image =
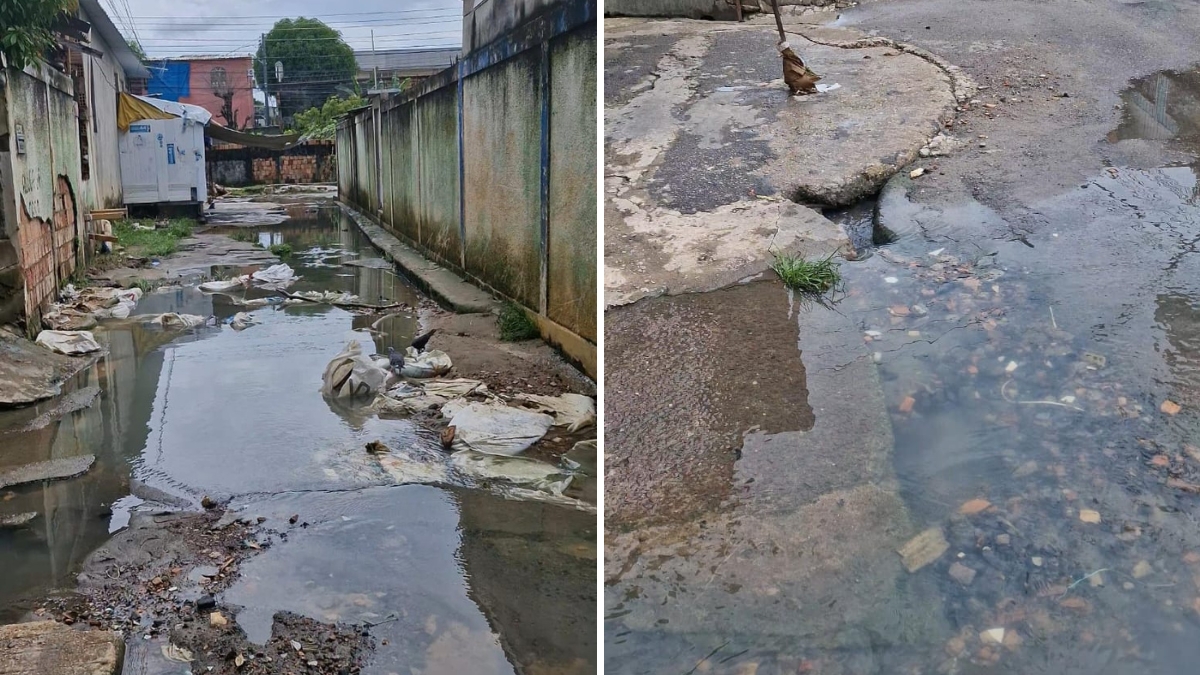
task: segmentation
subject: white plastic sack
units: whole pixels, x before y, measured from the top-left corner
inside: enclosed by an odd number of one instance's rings
[[[498,402],[468,402],[462,399],[449,401],[443,408],[443,414],[456,429],[453,444],[453,450],[472,450],[489,454],[510,456],[519,454],[543,437],[552,425],[553,418],[544,414],[510,407]]]
[[[228,280],[207,282],[199,285],[199,290],[206,292],[217,292],[226,291],[245,286],[249,279],[249,275],[242,275]]]
[[[154,315],[141,315],[133,317],[143,323],[147,323],[158,324],[165,328],[181,328],[183,329],[196,327],[204,324],[205,318],[197,315],[169,313]]]
[[[465,475],[484,480],[502,480],[517,485],[530,487],[559,496],[570,484],[573,478],[572,474],[546,462],[522,457],[500,456],[466,450],[455,452],[451,455],[451,463],[454,468]]]
[[[291,267],[284,263],[280,263],[255,272],[251,276],[252,281],[268,284],[285,284],[292,281],[296,278],[295,272]]]
[[[431,453],[398,451],[392,453],[377,455],[377,459],[382,467],[397,484],[410,484],[419,483],[423,484],[444,483],[448,482],[448,467],[443,456],[435,456]]]
[[[420,352],[409,346],[406,351],[404,364],[401,370],[401,376],[420,379],[437,377],[448,373],[452,367],[452,362],[450,358],[445,352],[438,350],[432,350],[424,352]]]
[[[537,410],[554,415],[554,426],[566,426],[573,432],[596,424],[596,405],[593,398],[578,394],[568,393],[556,397],[528,394],[519,394],[513,398],[535,404]]]
[[[461,397],[476,392],[486,392],[486,386],[482,381],[463,378],[455,379],[438,379],[420,383],[424,393],[431,396],[440,396],[448,399]]]
[[[255,324],[254,319],[248,314],[244,312],[237,312],[232,318],[230,322],[230,327],[236,331],[241,331]]]
[[[323,291],[304,291],[293,295],[312,302],[329,304],[340,303],[352,303],[359,302],[359,296],[347,292]]]
[[[85,354],[98,351],[102,348],[90,331],[66,331],[42,330],[36,338],[36,343],[61,354],[74,355]]]
[[[481,393],[486,392],[486,385],[479,380],[461,379],[432,380],[418,384],[403,382],[378,396],[373,406],[378,412],[393,413],[411,413],[442,408],[448,401],[476,392]]]
[[[378,392],[386,389],[392,373],[378,366],[367,356],[363,355],[361,347],[358,342],[350,341],[345,349],[330,361],[323,375],[322,394],[334,398],[343,398],[365,396],[372,396]]]
[[[127,289],[113,289],[107,297],[99,296],[103,300],[109,302],[115,298],[116,304],[109,306],[99,307],[93,310],[92,315],[98,319],[107,318],[124,319],[129,317],[142,296],[142,290],[136,287]]]

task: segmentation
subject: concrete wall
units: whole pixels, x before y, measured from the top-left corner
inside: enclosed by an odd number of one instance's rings
[[[210,180],[220,185],[230,187],[280,183],[295,184],[332,183],[337,177],[334,141],[312,140],[282,151],[248,147],[232,144],[222,144],[211,147],[206,151],[207,175]]]
[[[20,72],[11,68],[4,71],[4,85],[0,90],[7,127],[0,130],[5,142],[0,145],[0,178],[4,199],[2,206],[5,234],[19,261],[21,294],[30,332],[39,328],[41,313],[54,298],[58,289],[82,262],[82,250],[78,244],[82,235],[80,160],[77,110],[71,79],[39,63]],[[7,298],[0,298],[0,306],[11,300],[15,289],[9,288]]]
[[[561,4],[561,0],[463,0],[464,10],[462,49],[464,54],[475,51],[491,43],[500,37],[513,31],[520,26],[528,24],[534,19],[552,11],[557,5]]]
[[[596,5],[594,1],[561,0],[534,19],[491,41],[486,48],[466,55],[456,68],[437,74],[410,92],[349,116],[338,126],[338,180],[341,197],[426,254],[501,296],[518,302],[538,317],[544,336],[581,361],[595,360],[596,322]]]
[[[83,78],[86,103],[89,112],[86,130],[88,145],[88,179],[82,180],[81,197],[85,211],[123,207],[117,125],[117,93],[125,90],[125,74],[113,51],[94,28],[90,36],[91,46],[101,52],[102,56],[84,56],[84,71]],[[91,18],[81,9],[81,19],[91,22]]]

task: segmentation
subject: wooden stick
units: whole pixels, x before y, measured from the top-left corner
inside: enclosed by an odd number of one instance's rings
[[[778,4],[778,0],[772,0],[772,6],[779,34],[780,43],[786,42],[786,36]]]

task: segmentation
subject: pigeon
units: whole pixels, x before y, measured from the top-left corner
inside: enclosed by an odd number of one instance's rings
[[[391,368],[395,374],[399,375],[404,365],[404,354],[396,352],[394,348],[389,346],[388,351],[388,356]]]
[[[411,346],[418,352],[423,352],[431,337],[439,330],[435,328],[430,330],[427,332],[418,336],[412,341]]]

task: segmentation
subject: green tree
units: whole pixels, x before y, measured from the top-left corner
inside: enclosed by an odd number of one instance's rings
[[[0,49],[11,66],[22,68],[43,57],[46,51],[56,43],[52,30],[57,18],[63,13],[77,11],[77,0],[0,0]]]
[[[141,62],[147,62],[148,58],[144,50],[138,41],[132,39],[128,39],[127,42],[131,49],[139,59]]]
[[[357,95],[352,95],[344,99],[334,96],[330,97],[321,107],[314,107],[294,115],[293,129],[303,136],[321,139],[332,139],[336,134],[337,119],[342,115],[365,104],[366,100]]]
[[[300,17],[296,19],[282,19],[276,23],[260,45],[255,57],[255,73],[266,73],[268,91],[278,97],[280,114],[285,118],[290,118],[298,112],[322,105],[329,96],[343,87],[352,86],[357,68],[352,48],[344,42],[340,33],[316,19]],[[283,78],[281,82],[276,76],[276,62],[283,63]]]

